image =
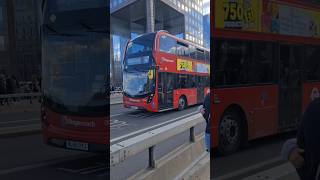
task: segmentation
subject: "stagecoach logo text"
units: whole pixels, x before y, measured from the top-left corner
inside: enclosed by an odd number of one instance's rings
[[[160,61],[163,62],[167,62],[174,63],[174,60],[166,59],[168,58],[161,57]]]
[[[65,116],[62,116],[61,121],[61,125],[64,126],[70,125],[76,127],[85,127],[94,128],[96,127],[96,123],[94,121],[86,122],[79,121],[73,120]]]
[[[128,100],[132,102],[138,102],[136,103],[142,102],[140,100],[136,100],[136,99],[129,98]]]

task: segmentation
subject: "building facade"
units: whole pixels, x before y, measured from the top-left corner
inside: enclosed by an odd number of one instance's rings
[[[38,0],[14,0],[14,23],[15,35],[14,33],[16,44],[16,66],[16,70],[15,74],[23,81],[28,81],[32,80],[32,78],[36,76],[40,76],[41,62],[41,57],[39,23],[39,18],[38,9],[40,5]]]
[[[13,75],[17,77],[18,81],[31,81],[33,76],[40,75],[41,60],[40,51],[40,45],[39,18],[38,10],[40,1],[36,0],[0,0],[0,73],[4,73],[10,76]]]
[[[126,43],[130,39],[135,37],[140,34],[162,30],[166,30],[170,33],[178,37],[183,38],[194,43],[202,46],[204,45],[203,34],[203,0],[110,0],[111,24],[111,37],[112,41],[111,50],[111,63],[110,67],[111,79],[111,84],[121,84],[122,80],[121,66]]]
[[[12,13],[12,9],[8,8],[7,0],[0,0],[0,73],[7,73],[11,72],[11,66],[10,55],[11,57],[9,41],[10,40],[9,33],[8,13],[9,14]]]
[[[204,8],[203,13],[203,45],[204,47],[209,49],[210,47],[210,0],[205,0],[204,4],[203,5],[203,10]]]

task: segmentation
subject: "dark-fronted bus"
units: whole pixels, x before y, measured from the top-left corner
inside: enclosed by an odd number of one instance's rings
[[[292,0],[262,0],[250,1],[216,0],[211,3],[213,11],[212,16],[213,21],[211,34],[214,53],[212,60],[213,70],[212,76],[213,84],[213,93],[211,106],[213,121],[211,129],[212,131],[213,147],[217,147],[220,152],[227,154],[234,152],[249,140],[272,135],[279,133],[296,129],[301,115],[309,102],[316,97],[319,97],[320,79],[320,17],[314,15],[319,12],[320,7],[300,1]]]
[[[108,114],[109,104],[107,98],[107,85],[109,50],[109,38],[107,30],[108,17],[107,14],[109,5],[107,0],[45,0],[43,6],[42,41],[42,67],[43,101],[41,110],[41,114],[44,143],[51,145],[71,149],[86,151],[101,152],[107,152],[109,139],[109,119]]]
[[[157,112],[172,109],[178,109],[182,110],[188,106],[201,103],[205,95],[209,90],[209,78],[210,68],[209,63],[210,55],[209,50],[202,48],[182,39],[180,39],[164,31],[157,31],[159,32],[145,34],[131,40],[127,45],[123,65],[123,101],[124,107],[138,109],[143,109],[152,112]]]

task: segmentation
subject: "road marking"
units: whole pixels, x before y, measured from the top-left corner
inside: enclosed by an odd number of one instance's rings
[[[128,125],[128,123],[124,121],[116,120],[118,119],[113,119],[112,121],[111,119],[110,128],[111,129],[117,129]]]
[[[124,115],[126,113],[117,113],[119,114],[110,115],[110,118],[117,116]]]
[[[241,179],[245,177],[241,177],[250,172],[250,174],[252,174],[251,172],[254,171],[258,171],[255,173],[259,173],[259,171],[262,171],[266,169],[261,170],[259,170],[265,167],[266,168],[266,167],[270,169],[271,167],[267,167],[270,166],[272,164],[279,163],[283,161],[283,158],[280,156],[276,156],[278,157],[273,158],[257,164],[235,171],[232,172],[215,178],[213,179],[218,180],[224,180],[233,179],[237,178],[237,179],[241,178]]]
[[[81,154],[83,155],[78,155],[70,158],[66,157],[59,159],[46,162],[35,164],[28,165],[17,167],[16,167],[9,169],[0,170],[0,175],[8,174],[13,173],[14,173],[27,170],[39,168],[46,166],[48,166],[64,162],[69,161],[76,160],[80,158],[89,158],[95,156],[91,154],[87,155],[88,154]]]
[[[170,123],[178,120],[192,115],[197,113],[197,111],[194,111],[194,112],[187,114],[184,115],[173,119],[159,124],[157,124],[153,126],[149,127],[136,131],[130,133],[116,138],[110,140],[110,142],[111,144],[115,142],[128,137],[131,136],[138,134],[142,132],[150,130],[161,126],[165,124],[169,124]]]
[[[9,124],[21,122],[26,122],[35,121],[39,121],[40,123],[40,119],[29,119],[25,120],[18,120],[8,121],[0,122],[0,124]]]

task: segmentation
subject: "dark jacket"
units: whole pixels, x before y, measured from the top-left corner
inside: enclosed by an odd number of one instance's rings
[[[210,111],[211,113],[210,108],[210,93],[208,93],[205,97],[203,104],[203,107],[205,111],[204,115],[203,115],[205,120],[206,120],[207,123],[206,128],[206,133],[210,133],[210,118],[211,120]]]
[[[303,115],[298,129],[297,142],[298,146],[302,149],[304,149],[304,154],[303,154],[305,162],[304,166],[302,168],[298,169],[298,173],[302,180],[314,180],[316,175],[317,169],[319,165],[320,159],[320,99],[318,98],[310,103]]]

